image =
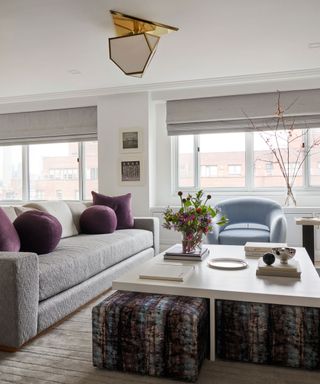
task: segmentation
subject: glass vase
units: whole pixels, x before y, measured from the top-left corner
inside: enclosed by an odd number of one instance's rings
[[[182,252],[187,254],[188,253],[193,253],[201,251],[202,243],[202,233],[198,232],[195,233],[183,234],[182,243]]]

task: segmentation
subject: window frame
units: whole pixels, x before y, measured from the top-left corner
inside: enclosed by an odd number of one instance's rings
[[[36,199],[30,200],[30,170],[29,166],[30,148],[30,144],[21,144],[22,162],[22,199],[8,200],[0,200],[2,204],[11,203],[9,204],[21,203],[31,201],[41,201],[41,199]],[[84,201],[86,184],[85,175],[85,142],[99,142],[93,139],[92,140],[80,141],[73,141],[78,144],[78,156],[77,160],[78,164],[78,170],[79,176],[78,180],[79,184],[79,199],[69,200],[72,201]],[[57,143],[66,143],[62,141],[61,142],[57,141]],[[51,144],[49,143],[42,143],[45,144]]]
[[[254,184],[254,132],[243,132],[245,136],[245,187],[210,187],[204,188],[208,191],[213,191],[217,193],[222,192],[243,192],[254,193],[252,192],[261,193],[274,193],[283,192],[283,187],[256,187]],[[200,189],[200,158],[199,160],[200,149],[199,144],[200,140],[199,135],[194,135],[194,157],[193,161],[194,165],[194,185],[189,187],[183,187],[179,186],[179,171],[178,167],[179,163],[179,144],[178,146],[179,136],[172,136],[172,176],[173,184],[172,193],[176,194],[179,190],[187,192],[194,192]],[[320,185],[318,186],[311,185],[311,176],[309,167],[310,161],[308,156],[303,165],[303,186],[299,187],[294,187],[294,189],[300,192],[320,192]],[[310,139],[310,132],[309,130],[306,140],[306,145],[308,146]]]

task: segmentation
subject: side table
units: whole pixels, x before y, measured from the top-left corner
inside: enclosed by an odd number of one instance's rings
[[[303,246],[306,250],[310,257],[314,265],[314,227],[320,225],[320,218],[314,217],[299,217],[295,219],[297,225],[302,225],[302,230]]]

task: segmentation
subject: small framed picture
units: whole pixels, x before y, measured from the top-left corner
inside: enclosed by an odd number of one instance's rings
[[[137,156],[137,157],[120,158],[120,184],[123,185],[142,185],[144,177],[143,162],[142,158]]]
[[[121,129],[120,132],[120,152],[123,153],[135,153],[142,152],[142,134],[141,130],[132,128],[134,129]]]

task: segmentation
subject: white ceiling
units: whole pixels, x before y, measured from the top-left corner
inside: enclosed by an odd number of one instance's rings
[[[320,48],[309,49],[309,43],[320,42],[320,0],[131,0],[0,0],[0,98],[56,92],[72,91],[201,79],[210,79],[232,76],[320,68]],[[125,76],[108,58],[108,37],[115,36],[109,9],[179,27],[179,31],[162,37],[155,55],[144,77],[140,79]],[[71,74],[72,70],[78,70],[81,74]]]

